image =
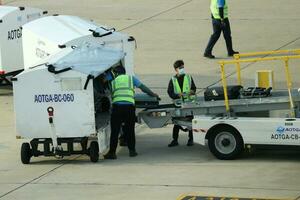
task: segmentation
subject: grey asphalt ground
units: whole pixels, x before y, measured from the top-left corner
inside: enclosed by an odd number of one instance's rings
[[[8,89],[0,89],[0,199],[54,199],[103,199],[107,200],[114,199],[175,199],[183,194],[194,194],[206,196],[220,196],[288,199],[300,199],[300,156],[298,151],[259,150],[245,154],[242,158],[232,161],[219,161],[206,148],[198,144],[192,147],[186,147],[187,137],[183,132],[180,136],[180,146],[173,148],[166,147],[170,140],[172,127],[167,127],[160,129],[150,129],[143,125],[136,127],[138,158],[129,158],[127,148],[119,148],[118,159],[113,161],[101,160],[95,164],[90,162],[88,156],[74,156],[58,160],[54,158],[33,158],[31,165],[22,165],[20,159],[20,147],[23,140],[16,140],[12,92]],[[15,1],[2,1],[8,5],[37,7],[47,10],[51,13],[74,15],[93,20],[97,23],[110,26],[134,36],[138,42],[135,54],[135,70],[138,77],[163,97],[163,101],[169,101],[166,92],[166,86],[173,72],[172,64],[177,59],[184,59],[187,72],[192,74],[199,90],[213,84],[218,84],[220,76],[217,60],[228,59],[224,41],[221,37],[213,52],[219,59],[209,60],[201,57],[212,30],[209,9],[209,0],[149,0],[89,0],[85,1],[73,0],[48,1],[44,0]],[[229,0],[231,26],[234,46],[237,51],[244,52],[300,48],[300,33],[299,0]],[[285,88],[285,77],[283,71],[283,64],[278,61],[245,65],[242,72],[243,82],[247,85],[254,85],[254,74],[257,69],[271,69],[275,71],[276,88]],[[299,61],[291,61],[292,76],[295,87],[300,87],[300,78]],[[233,73],[235,68],[229,66],[227,73]],[[235,75],[230,76],[230,82],[235,82]]]

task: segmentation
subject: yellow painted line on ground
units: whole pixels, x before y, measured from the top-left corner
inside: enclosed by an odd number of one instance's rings
[[[260,198],[238,197],[231,197],[213,196],[205,196],[190,194],[182,194],[176,199],[179,200],[293,200],[291,199],[285,199],[265,198]]]

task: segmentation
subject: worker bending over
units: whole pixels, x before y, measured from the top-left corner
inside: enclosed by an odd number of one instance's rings
[[[170,97],[174,100],[191,101],[191,99],[192,101],[196,91],[196,87],[191,75],[185,74],[184,68],[184,64],[183,60],[178,60],[173,64],[176,74],[171,79],[168,86],[168,93]],[[179,130],[184,130],[182,127],[178,125],[174,125],[173,130],[173,139],[169,145],[168,146],[170,147],[177,146],[178,142]],[[187,146],[192,146],[193,144],[193,135],[192,130],[189,130],[189,139],[187,143]]]
[[[107,80],[112,79],[111,83],[112,101],[111,126],[110,148],[108,153],[103,157],[106,159],[117,159],[116,150],[118,142],[118,137],[122,123],[124,123],[124,129],[123,129],[128,144],[129,154],[130,157],[134,157],[138,155],[135,148],[135,104],[134,95],[135,93],[134,88],[137,87],[141,89],[145,93],[151,96],[159,98],[157,94],[154,93],[137,79],[136,77],[125,74],[125,70],[123,67],[119,66],[112,71],[112,77]]]

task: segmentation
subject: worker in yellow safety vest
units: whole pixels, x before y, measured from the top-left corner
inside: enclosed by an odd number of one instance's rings
[[[184,64],[183,60],[178,60],[173,64],[176,74],[171,79],[168,86],[168,93],[170,97],[174,100],[190,101],[194,101],[194,96],[196,92],[196,87],[194,82],[192,76],[185,73],[184,68]],[[173,139],[171,142],[168,146],[171,147],[179,145],[178,140],[179,134],[179,130],[182,130],[187,131],[180,126],[178,125],[174,125],[173,130]],[[189,139],[187,143],[187,146],[192,146],[193,144],[193,135],[192,130],[189,130]]]
[[[233,56],[234,54],[238,54],[239,52],[233,50],[232,43],[231,31],[228,16],[228,7],[227,0],[211,0],[211,4],[210,6],[212,21],[213,29],[213,33],[211,36],[204,53],[204,57],[206,57],[212,59],[216,57],[212,54],[212,52],[213,48],[220,36],[221,32],[223,32],[223,34],[226,44],[228,55],[229,56]]]
[[[136,77],[125,74],[125,69],[121,66],[119,66],[106,76],[106,80],[111,80],[112,105],[111,122],[111,127],[110,148],[108,153],[104,155],[104,159],[117,159],[116,150],[118,142],[118,137],[122,123],[124,125],[123,129],[126,139],[128,146],[129,152],[129,156],[132,157],[138,156],[135,147],[135,123],[136,119],[135,110],[135,104],[134,95],[135,93],[134,88],[137,87],[141,89],[145,93],[151,96],[159,98],[159,96],[153,92],[136,78]]]

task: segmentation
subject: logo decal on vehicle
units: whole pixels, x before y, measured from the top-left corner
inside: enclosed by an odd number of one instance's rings
[[[279,126],[276,128],[276,132],[275,134],[271,134],[271,139],[274,140],[299,140],[300,136],[298,132],[300,132],[300,128],[296,127],[287,127]]]
[[[282,134],[285,132],[285,128],[283,126],[279,126],[276,130],[277,133]]]

